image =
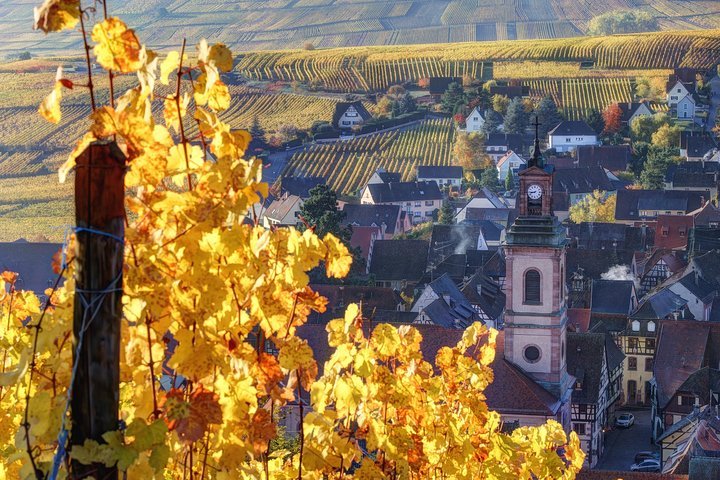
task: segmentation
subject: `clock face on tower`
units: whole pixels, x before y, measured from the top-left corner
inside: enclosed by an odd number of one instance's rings
[[[529,186],[527,191],[528,197],[532,200],[539,200],[542,196],[543,191],[542,190],[541,186],[536,184],[534,184]]]

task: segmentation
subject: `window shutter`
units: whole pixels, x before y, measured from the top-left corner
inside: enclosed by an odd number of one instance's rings
[[[531,270],[526,273],[525,278],[525,302],[540,302],[540,275],[538,271],[534,270]]]

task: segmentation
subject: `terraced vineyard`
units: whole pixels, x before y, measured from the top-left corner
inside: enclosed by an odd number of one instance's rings
[[[360,187],[364,185],[375,170],[382,167],[389,171],[401,172],[403,180],[409,180],[415,175],[415,165],[452,165],[452,145],[454,138],[454,128],[450,119],[433,119],[423,121],[418,125],[403,131],[397,130],[329,144],[317,144],[292,156],[282,174],[286,176],[321,176],[327,178],[328,185],[344,194],[357,194]]]
[[[385,47],[345,48],[308,51],[298,50],[250,53],[240,56],[235,71],[248,78],[259,80],[276,80],[308,82],[312,80],[319,82],[327,89],[337,91],[371,91],[382,90],[401,81],[413,81],[430,76],[461,76],[466,74],[478,79],[492,78],[494,62],[518,60],[535,62],[534,78],[544,76],[536,69],[546,67],[545,78],[557,78],[558,73],[547,62],[570,62],[570,66],[560,71],[558,75],[570,74],[581,61],[593,67],[582,72],[621,70],[671,69],[677,66],[709,68],[720,61],[720,30],[673,32],[565,39],[422,45],[399,48]]]
[[[566,118],[573,120],[580,120],[592,108],[601,111],[613,102],[632,102],[634,86],[633,82],[627,78],[618,78],[614,79],[606,78],[578,78],[574,79],[550,80],[535,80],[522,82],[530,88],[530,95],[536,99],[548,95],[552,96],[558,106],[564,111]]]

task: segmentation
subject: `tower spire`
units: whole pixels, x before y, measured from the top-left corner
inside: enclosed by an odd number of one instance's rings
[[[540,151],[539,130],[540,124],[537,113],[535,116],[535,121],[531,125],[535,127],[535,137],[533,149],[531,158],[528,164],[528,167],[536,166],[539,168],[544,168],[544,160],[542,156]]]

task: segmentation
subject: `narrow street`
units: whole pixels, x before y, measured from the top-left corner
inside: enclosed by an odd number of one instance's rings
[[[632,413],[635,417],[635,422],[633,426],[627,429],[617,428],[606,433],[605,442],[605,450],[595,469],[600,470],[614,470],[623,471],[630,470],[630,466],[634,463],[634,456],[641,451],[658,451],[657,447],[651,443],[651,421],[650,410],[629,410],[618,410],[617,415],[625,411]]]

